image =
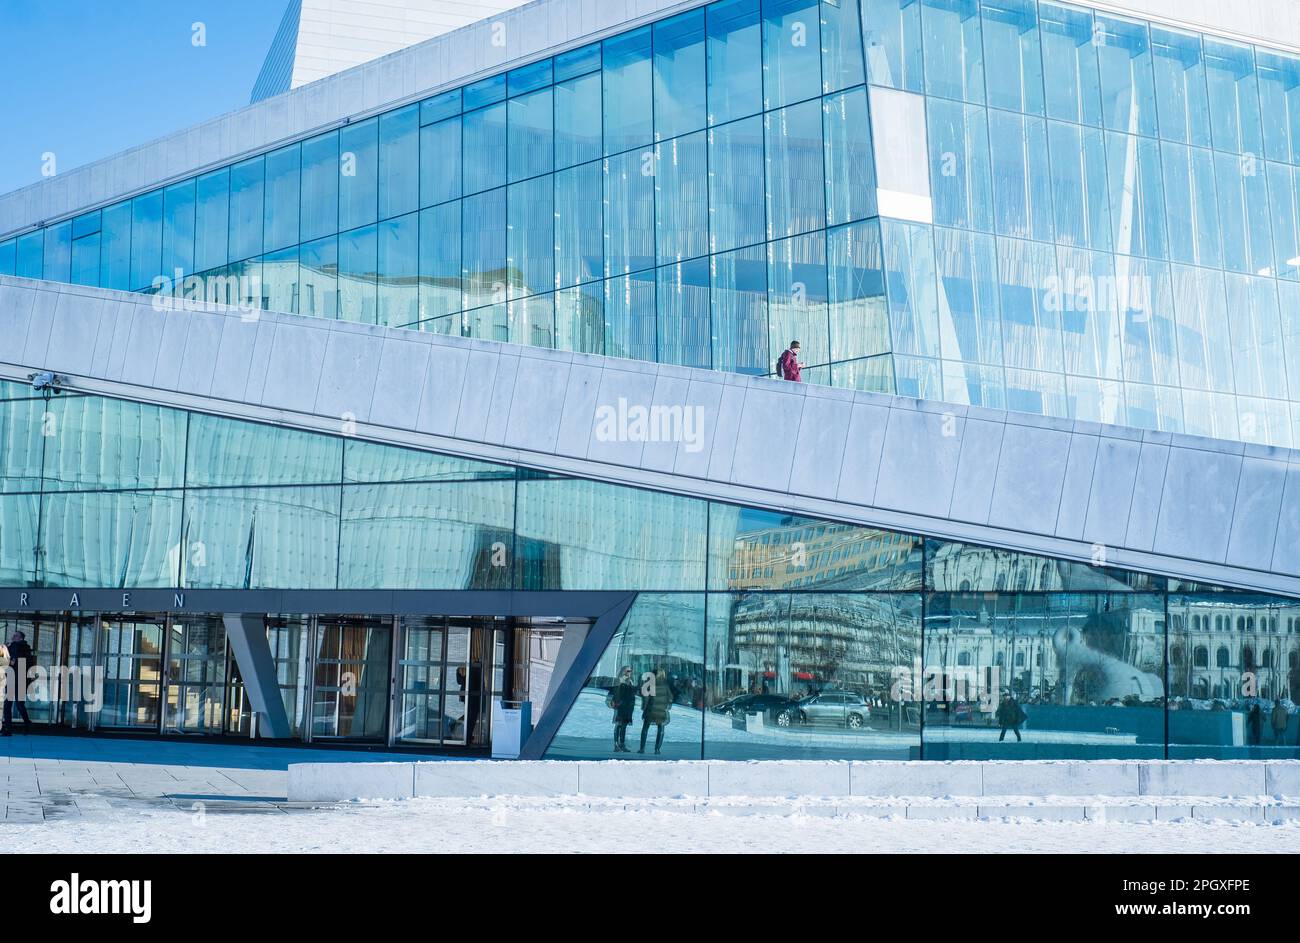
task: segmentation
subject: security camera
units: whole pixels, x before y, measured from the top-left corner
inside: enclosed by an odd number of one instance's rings
[[[52,393],[56,394],[61,392],[60,377],[54,373],[49,371],[43,371],[30,376],[31,385],[34,391],[44,393]]]

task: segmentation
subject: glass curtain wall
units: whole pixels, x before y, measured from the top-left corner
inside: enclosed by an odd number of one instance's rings
[[[722,0],[0,243],[0,272],[130,290],[184,292],[184,275],[221,276],[221,298],[304,314],[762,375],[797,334],[810,382],[1285,446],[1300,442],[1300,58],[1285,53],[1049,0]],[[929,151],[930,217],[877,220],[870,102],[884,88],[915,96]]]
[[[617,715],[627,718],[619,744],[659,756],[1144,757],[1169,753],[1192,756],[1293,755],[1293,698],[1300,682],[1300,601],[1180,584],[1157,577],[744,507],[71,392],[47,402],[16,383],[0,385],[0,586],[85,588],[610,590],[638,592],[637,603],[580,695],[555,744],[556,755],[605,755],[614,749]],[[459,624],[407,624],[393,659],[391,624],[276,615],[267,627],[285,706],[298,736],[381,737],[386,733],[390,668],[400,694],[393,726],[412,741],[463,742],[483,725],[463,693],[482,689],[487,642]],[[220,728],[222,690],[234,690],[221,623],[210,620],[46,619],[25,616],[5,626],[25,631],[44,663],[105,666],[105,725],[207,733]],[[45,718],[76,707],[36,697]],[[612,697],[626,673],[633,689]]]

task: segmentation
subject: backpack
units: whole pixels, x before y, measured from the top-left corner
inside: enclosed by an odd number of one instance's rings
[[[790,351],[787,349],[779,356],[776,365],[776,375],[777,379],[784,380],[787,378],[785,369],[788,359]]]

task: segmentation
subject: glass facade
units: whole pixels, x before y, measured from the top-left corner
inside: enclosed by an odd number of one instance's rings
[[[1049,0],[722,0],[0,243],[0,272],[141,291],[188,274],[257,277],[248,302],[277,310],[767,376],[786,343],[799,337],[808,382],[1284,446],[1300,445],[1300,58]],[[885,88],[912,99],[928,147],[931,218],[923,222],[878,216],[870,102]]]
[[[1178,756],[1300,756],[1292,701],[1300,681],[1300,601],[1216,590],[1152,576],[885,531],[96,396],[35,397],[27,386],[0,382],[0,588],[603,590],[638,594],[554,739],[551,756],[611,756],[623,706],[622,744],[665,757],[1115,758]],[[382,740],[386,734],[424,744],[466,743],[468,708],[451,676],[471,679],[490,643],[445,619],[380,617],[268,617],[267,628],[289,717],[298,736]],[[187,614],[81,616],[73,612],[30,629],[39,649],[70,663],[106,665],[102,726],[205,733],[248,727],[221,620]],[[632,687],[614,698],[627,668]],[[401,699],[388,706],[391,678]]]

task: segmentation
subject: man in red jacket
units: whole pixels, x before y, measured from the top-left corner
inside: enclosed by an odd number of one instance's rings
[[[801,369],[798,359],[800,347],[800,342],[796,340],[791,342],[789,346],[778,359],[777,366],[778,377],[788,381],[801,382]]]

